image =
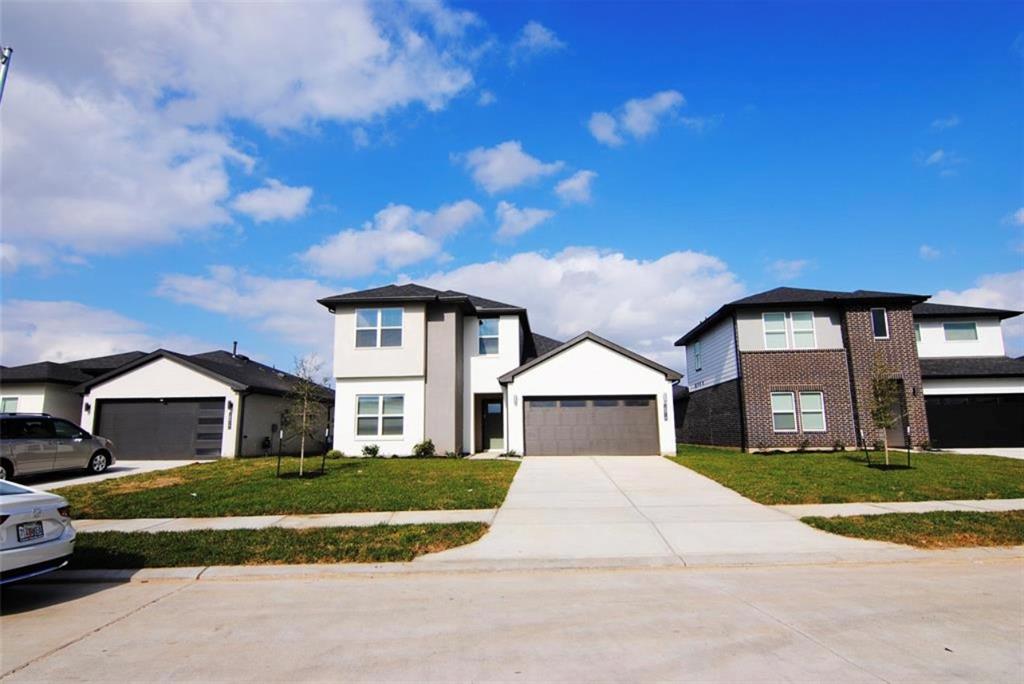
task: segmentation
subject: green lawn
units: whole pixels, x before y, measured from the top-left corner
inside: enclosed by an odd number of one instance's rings
[[[924,513],[900,513],[866,516],[824,518],[820,517],[806,517],[801,520],[812,526],[832,533],[860,538],[886,541],[926,548],[943,548],[985,546],[1011,546],[1024,544],[1024,511],[996,512],[959,512],[943,511]]]
[[[794,504],[1008,498],[1024,498],[1024,461],[998,457],[942,453],[914,453],[910,469],[881,469],[867,465],[862,452],[755,454],[713,448],[680,445],[674,461],[711,478],[749,498],[764,504]],[[905,457],[897,454],[890,459],[894,465],[905,464]]]
[[[100,568],[185,567],[189,566],[409,561],[420,555],[463,545],[479,539],[488,527],[482,523],[445,524],[302,529],[271,528],[256,530],[206,530],[183,532],[104,532],[79,534],[69,567],[73,569]]]
[[[276,478],[276,458],[228,459],[58,489],[57,493],[69,500],[74,518],[202,517],[405,510],[474,509],[500,506],[519,464],[502,460],[426,459],[368,459],[355,458],[327,459],[325,475],[311,478]],[[282,470],[292,474],[297,473],[297,459],[286,458]],[[307,459],[307,467],[319,467],[320,459]]]

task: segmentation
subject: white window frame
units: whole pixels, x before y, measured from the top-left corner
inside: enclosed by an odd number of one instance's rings
[[[921,323],[914,323],[915,339],[919,344],[922,340]]]
[[[354,343],[356,349],[399,349],[403,347],[405,338],[404,333],[404,309],[400,307],[360,307],[355,310],[355,336]],[[401,335],[401,344],[392,346],[382,346],[383,330],[398,330]],[[397,326],[383,326],[383,314],[384,310],[394,310],[400,312],[401,324]],[[372,326],[360,326],[359,321],[359,315],[360,311],[375,311],[376,324]],[[359,331],[375,330],[375,345],[359,345]]]
[[[698,371],[702,370],[702,343],[699,339],[698,341],[694,342],[693,354],[694,358],[694,370]]]
[[[799,426],[802,432],[807,433],[823,433],[827,432],[827,423],[825,403],[824,392],[819,390],[799,391]],[[805,412],[803,406],[803,396],[812,394],[819,395],[821,399],[821,407],[822,429],[806,429],[804,422],[804,416]],[[819,411],[808,411],[807,413],[815,414]]]
[[[766,351],[780,351],[790,349],[790,343],[788,329],[788,317],[785,312],[780,312],[775,311],[771,312],[762,312],[762,327],[764,347]],[[780,331],[773,331],[769,332],[767,328],[767,316],[772,315],[778,315],[782,315],[783,328],[782,332],[785,343],[783,347],[779,348],[770,347],[768,343],[768,334],[778,335]]]
[[[404,439],[405,417],[405,394],[389,393],[391,394],[356,394],[355,409],[354,435],[356,440],[399,440]],[[398,434],[383,434],[383,418],[402,418],[402,432]],[[371,435],[359,434],[359,418],[376,418],[376,433]],[[402,414],[391,413],[384,414],[384,400],[391,398],[402,398]],[[377,404],[377,409],[375,413],[360,413],[360,399],[376,398]]]
[[[799,432],[799,425],[797,415],[799,411],[797,406],[795,393],[791,391],[774,391],[770,393],[770,401],[771,417],[773,432],[779,434],[791,434]],[[778,412],[774,409],[774,405],[771,399],[777,395],[787,395],[791,398],[793,407],[792,412],[794,429],[777,429],[775,423],[775,414],[781,415],[790,413],[788,412]]]
[[[797,311],[789,313],[788,317],[790,321],[790,328],[792,339],[792,349],[797,350],[812,350],[817,349],[816,328],[814,315],[814,311]],[[795,326],[795,314],[807,314],[810,318],[810,330],[797,330]],[[798,332],[802,333],[811,332],[812,345],[808,347],[801,347],[796,344],[796,335]]]
[[[478,355],[485,356],[495,356],[500,354],[501,343],[500,342],[500,318],[478,318]],[[483,323],[488,320],[493,320],[498,328],[498,332],[493,335],[482,335]],[[497,342],[497,349],[493,352],[484,352],[483,340],[492,339]]]
[[[887,309],[882,307],[875,307],[870,309],[869,313],[871,326],[874,339],[890,339],[890,326],[888,320],[888,316]],[[880,336],[876,334],[874,323],[874,311],[879,311],[883,312],[883,320],[885,324],[885,336]]]
[[[0,398],[0,412],[7,413],[17,413],[19,400],[19,396],[9,396]],[[5,408],[6,404],[11,401],[15,402],[14,403],[14,408],[9,410]]]
[[[943,324],[944,341],[954,343],[969,343],[978,341],[978,327],[976,321],[945,321]],[[973,339],[950,339],[948,335],[948,330],[947,326],[952,325],[958,325],[969,324],[973,327],[974,335]]]

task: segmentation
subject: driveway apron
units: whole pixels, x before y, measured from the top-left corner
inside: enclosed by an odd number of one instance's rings
[[[482,560],[595,560],[698,564],[720,562],[815,561],[867,559],[878,552],[911,555],[919,553],[893,544],[849,539],[816,530],[781,512],[756,503],[695,472],[661,457],[580,456],[576,457],[525,457],[488,534],[473,544],[420,558],[419,562]]]

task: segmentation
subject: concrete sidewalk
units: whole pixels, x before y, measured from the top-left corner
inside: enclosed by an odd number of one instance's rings
[[[274,527],[297,529],[327,527],[364,527],[378,525],[396,525],[471,522],[491,523],[498,509],[398,511],[295,515],[237,516],[201,518],[156,518],[95,520],[85,519],[72,521],[75,529],[80,532],[158,532],[171,531],[175,532],[210,529],[222,530],[241,529],[262,529]]]
[[[675,564],[787,563],[893,559],[928,554],[905,546],[840,537],[811,528],[783,512],[756,503],[706,477],[663,458],[595,456],[591,457],[525,458],[487,535],[472,544],[419,558],[414,563],[481,561],[578,561],[585,563],[600,559],[616,559],[650,563]]]
[[[1024,510],[1024,499],[992,499],[988,500],[961,500],[871,503],[865,502],[837,504],[778,505],[770,507],[795,518],[811,516],[832,517],[843,517],[867,515],[878,515],[894,513],[922,513],[940,511],[995,512],[1018,510]]]

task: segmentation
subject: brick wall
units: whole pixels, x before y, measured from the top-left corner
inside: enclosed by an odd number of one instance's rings
[[[743,398],[746,413],[747,445],[749,449],[776,448],[796,448],[806,442],[811,448],[831,448],[837,441],[846,446],[855,446],[856,438],[848,368],[845,350],[834,350],[768,351],[742,352],[740,356]],[[803,432],[799,417],[799,391],[821,391],[824,398],[826,432]],[[773,426],[770,394],[777,391],[793,392],[797,407],[797,433],[775,433]]]
[[[871,377],[876,354],[880,354],[895,371],[895,376],[903,381],[904,393],[903,397],[913,446],[917,446],[929,439],[925,403],[922,390],[921,374],[911,311],[907,305],[887,307],[889,339],[874,339],[870,310],[872,306],[849,307],[844,314],[844,343],[848,350],[853,379],[853,385],[859,425],[869,445],[879,438],[870,416]]]
[[[726,446],[742,446],[742,421],[738,379],[691,392],[686,403],[685,417],[677,431],[678,438],[684,443]]]

